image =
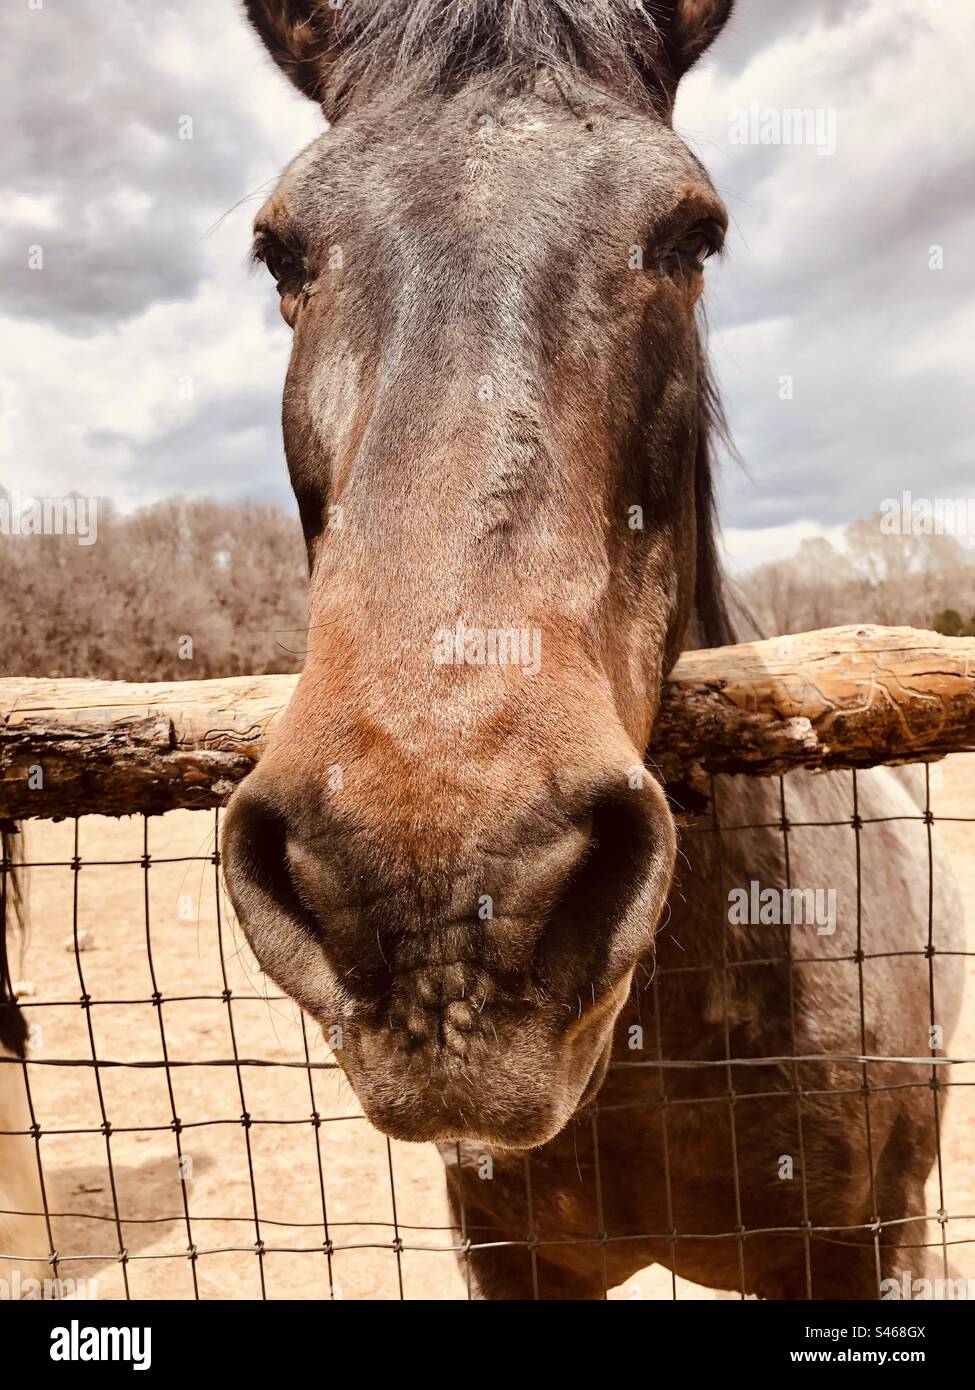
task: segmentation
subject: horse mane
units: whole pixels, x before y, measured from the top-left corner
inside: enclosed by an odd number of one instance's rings
[[[715,445],[719,442],[732,457],[737,457],[722,403],[708,361],[706,348],[702,343],[698,413],[698,431],[695,467],[696,553],[695,610],[698,643],[703,647],[733,645],[738,639],[727,592],[727,583],[720,557],[718,537],[720,532],[715,485]]]

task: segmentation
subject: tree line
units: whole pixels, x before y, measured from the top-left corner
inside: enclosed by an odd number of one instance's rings
[[[823,538],[806,539],[791,558],[764,564],[739,577],[738,589],[761,635],[773,636],[844,624],[865,623],[933,629],[948,635],[975,635],[975,550],[957,537],[949,535],[900,535],[883,532],[879,516],[858,520],[846,528],[842,549]]]
[[[136,680],[198,678],[299,671],[307,638],[305,550],[297,518],[278,506],[248,501],[233,503],[173,498],[124,515],[103,500],[97,507],[97,542],[83,545],[70,535],[0,535],[0,590],[4,603],[3,674]],[[949,635],[975,634],[975,552],[953,536],[888,536],[873,517],[850,525],[841,549],[820,538],[803,542],[794,556],[761,566],[737,578],[735,586],[751,619],[742,623],[743,636],[775,635],[859,622],[934,628]]]
[[[5,607],[2,667],[4,674],[137,680],[172,680],[297,671],[306,639],[306,558],[298,520],[277,506],[252,502],[230,504],[207,500],[170,499],[125,515],[99,500],[95,543],[81,545],[73,535],[0,535],[0,589]]]

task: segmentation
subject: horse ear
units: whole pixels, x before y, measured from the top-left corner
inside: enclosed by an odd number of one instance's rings
[[[672,102],[681,79],[717,38],[730,17],[735,0],[644,0],[641,7],[655,27],[659,45],[653,65]]]
[[[336,22],[341,7],[326,0],[244,0],[247,15],[272,58],[299,90],[320,105],[323,100],[326,75],[337,50]]]

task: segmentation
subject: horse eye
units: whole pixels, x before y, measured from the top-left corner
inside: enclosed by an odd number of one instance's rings
[[[299,253],[280,240],[264,236],[258,239],[254,249],[254,259],[264,264],[276,282],[279,293],[295,288],[304,282],[307,277],[304,259]]]
[[[723,243],[723,232],[718,223],[710,221],[697,226],[673,247],[675,253],[685,261],[692,261],[701,266],[709,258],[720,251]]]

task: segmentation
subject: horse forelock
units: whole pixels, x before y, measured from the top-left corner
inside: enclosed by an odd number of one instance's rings
[[[531,81],[539,69],[597,79],[639,102],[666,105],[662,45],[649,3],[639,0],[447,0],[359,0],[336,10],[332,65],[326,84],[339,108],[355,94],[379,81],[414,82],[446,91],[478,77],[495,75],[513,82]]]

